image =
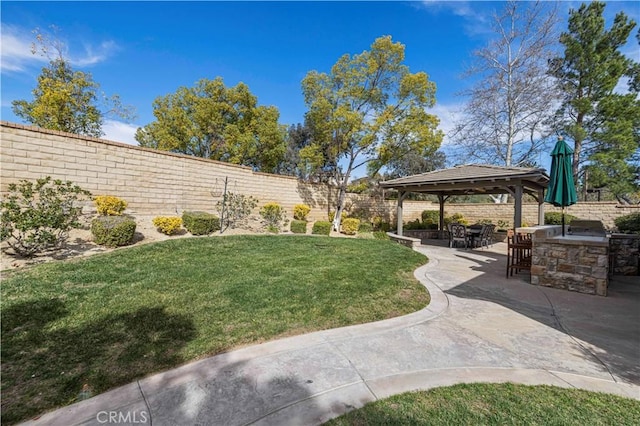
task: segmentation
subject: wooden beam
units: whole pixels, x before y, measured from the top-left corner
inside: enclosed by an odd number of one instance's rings
[[[522,186],[519,182],[515,187],[514,205],[514,229],[522,226],[522,200],[523,190]]]
[[[439,237],[440,239],[444,239],[444,205],[445,201],[449,198],[449,196],[445,197],[444,195],[440,194],[438,194],[439,208]]]
[[[538,225],[544,225],[545,220],[544,215],[544,189],[542,189],[538,191],[538,195],[537,199],[538,203]]]
[[[396,234],[399,236],[403,236],[403,201],[408,192],[400,191],[398,192],[397,209],[397,230]]]

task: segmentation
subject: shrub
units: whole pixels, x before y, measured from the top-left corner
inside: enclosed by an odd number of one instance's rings
[[[250,196],[228,192],[223,198],[224,199],[216,204],[216,208],[221,218],[221,224],[220,226],[232,228],[242,225],[249,216],[258,203],[258,200]]]
[[[370,222],[362,221],[358,227],[358,233],[369,233],[373,231],[373,227],[371,223]]]
[[[464,217],[461,213],[454,213],[453,215],[449,216],[445,216],[445,225],[447,225],[450,223],[459,223],[465,225],[469,225],[469,222]]]
[[[614,222],[619,232],[624,233],[629,233],[640,234],[640,213],[633,213],[622,216],[615,219]]]
[[[389,240],[390,238],[388,234],[387,236],[387,233],[383,231],[375,231],[373,232],[373,236],[375,239],[382,240]]]
[[[403,228],[407,230],[414,230],[427,229],[425,224],[421,223],[419,219],[415,219],[414,221],[410,221],[406,223],[403,224]]]
[[[91,224],[91,231],[95,242],[100,245],[104,245],[110,247],[117,247],[131,244],[135,235],[136,223],[131,217],[125,216],[101,216],[94,219]]]
[[[544,216],[545,225],[562,225],[562,212],[546,212]],[[577,219],[577,217],[569,214],[565,214],[565,225],[569,224],[575,219]]]
[[[439,225],[439,220],[440,216],[438,210],[426,210],[421,213],[421,214],[422,223],[428,226],[424,229],[434,229],[430,226],[435,225],[436,225],[436,230]]]
[[[8,184],[9,194],[0,203],[0,239],[5,242],[19,255],[29,257],[49,249],[61,246],[67,239],[69,229],[81,227],[78,219],[83,208],[77,205],[80,200],[87,199],[92,194],[69,181],[65,182],[48,177],[39,179],[34,182],[23,180],[17,184]]]
[[[293,211],[294,219],[302,221],[306,221],[307,219],[308,214],[310,213],[311,209],[308,205],[304,204],[297,204],[296,206],[295,204]]]
[[[381,217],[380,216],[376,216],[372,218],[373,231],[380,231],[387,232],[391,230],[391,226],[390,222],[386,221]]]
[[[210,213],[199,211],[185,211],[182,216],[182,222],[185,228],[193,235],[208,235],[220,229],[220,221],[218,217]]]
[[[323,235],[330,235],[331,228],[332,226],[331,222],[327,221],[318,221],[313,224],[312,230],[312,234]]]
[[[281,223],[284,219],[285,215],[285,212],[281,206],[277,203],[273,202],[269,202],[262,207],[260,211],[260,214],[266,222],[268,231],[276,233],[279,232]]]
[[[357,232],[358,228],[360,224],[360,220],[355,218],[345,218],[341,223],[343,233],[347,234],[348,235],[355,235]]]
[[[304,220],[298,220],[294,219],[291,223],[291,232],[298,234],[305,234],[306,232],[307,222]]]
[[[160,216],[153,219],[153,224],[157,229],[160,232],[167,235],[172,235],[176,233],[180,229],[182,225],[182,220],[180,217],[170,216]]]
[[[121,215],[127,206],[126,201],[115,196],[107,195],[99,195],[94,198],[94,202],[97,208],[98,214],[111,216],[114,215]]]

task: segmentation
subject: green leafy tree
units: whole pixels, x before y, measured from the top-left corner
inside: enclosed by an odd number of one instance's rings
[[[37,42],[32,47],[32,54],[40,53],[50,59],[49,64],[43,68],[37,79],[37,87],[32,91],[33,101],[17,100],[12,102],[13,112],[19,117],[29,123],[43,128],[68,132],[88,136],[99,137],[103,135],[102,126],[104,119],[111,116],[129,120],[134,117],[134,110],[129,106],[124,106],[117,94],[109,98],[99,91],[99,84],[93,81],[91,74],[73,70],[70,62],[64,55],[64,47],[60,41],[56,40],[51,41],[47,36],[37,32]],[[55,56],[50,56],[53,50]]]
[[[158,97],[153,104],[155,121],[137,130],[135,137],[141,146],[148,147],[249,166],[259,171],[270,172],[276,171],[284,156],[286,148],[284,137],[286,129],[278,124],[279,114],[277,108],[270,106],[257,106],[257,99],[249,90],[248,86],[242,83],[230,88],[225,87],[223,79],[219,77],[213,80],[201,79],[193,88],[181,87],[174,94]]]
[[[404,63],[404,45],[392,41],[390,35],[376,39],[369,50],[353,56],[345,54],[336,63],[329,74],[312,71],[303,79],[302,86],[307,108],[306,119],[313,135],[311,144],[300,150],[300,157],[309,168],[330,174],[338,189],[333,228],[339,230],[348,182],[353,170],[369,164],[369,171],[377,171],[394,159],[399,158],[411,152],[427,157],[439,148],[443,134],[437,128],[439,121],[437,117],[427,113],[425,109],[434,106],[436,86],[424,72],[411,73]]]
[[[386,177],[390,179],[424,173],[440,169],[445,168],[446,164],[446,155],[441,151],[437,151],[430,156],[424,157],[412,152],[402,157],[391,160],[387,166]]]
[[[312,176],[309,175],[301,162],[300,151],[311,143],[311,132],[309,128],[306,124],[297,123],[296,125],[291,125],[288,130],[286,136],[286,151],[282,162],[278,169],[278,173],[297,177],[304,180],[310,180]]]
[[[619,50],[625,45],[636,23],[621,12],[616,15],[610,29],[606,29],[603,15],[606,5],[602,2],[593,2],[579,6],[579,10],[570,10],[568,30],[561,35],[560,41],[564,46],[564,55],[551,61],[551,73],[558,81],[564,96],[562,103],[556,114],[556,128],[575,142],[572,169],[575,181],[581,182],[585,197],[589,183],[585,181],[582,171],[586,163],[590,162],[591,175],[599,185],[614,184],[613,190],[620,195],[636,186],[634,173],[637,179],[637,161],[635,167],[633,158],[637,157],[640,134],[638,119],[640,112],[637,96],[639,87],[639,65]],[[625,78],[629,78],[629,93],[623,95],[616,89]]]

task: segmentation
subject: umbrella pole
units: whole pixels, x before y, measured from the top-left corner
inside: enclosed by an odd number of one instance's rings
[[[565,234],[565,220],[564,207],[562,207],[562,235],[564,238]]]

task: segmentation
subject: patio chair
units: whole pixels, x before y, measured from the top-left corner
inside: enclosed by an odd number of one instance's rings
[[[530,234],[515,234],[510,230],[507,239],[508,246],[507,257],[507,262],[506,277],[513,276],[514,270],[516,274],[522,270],[529,270],[530,272],[531,266],[532,242]]]
[[[466,226],[458,223],[452,223],[448,225],[450,238],[449,243],[449,247],[451,248],[455,245],[457,246],[461,241],[466,249],[469,244],[469,238],[467,234]]]
[[[492,227],[489,225],[483,225],[479,235],[476,237],[475,241],[476,247],[486,247],[488,248],[490,243],[492,243],[491,239],[492,235]]]

